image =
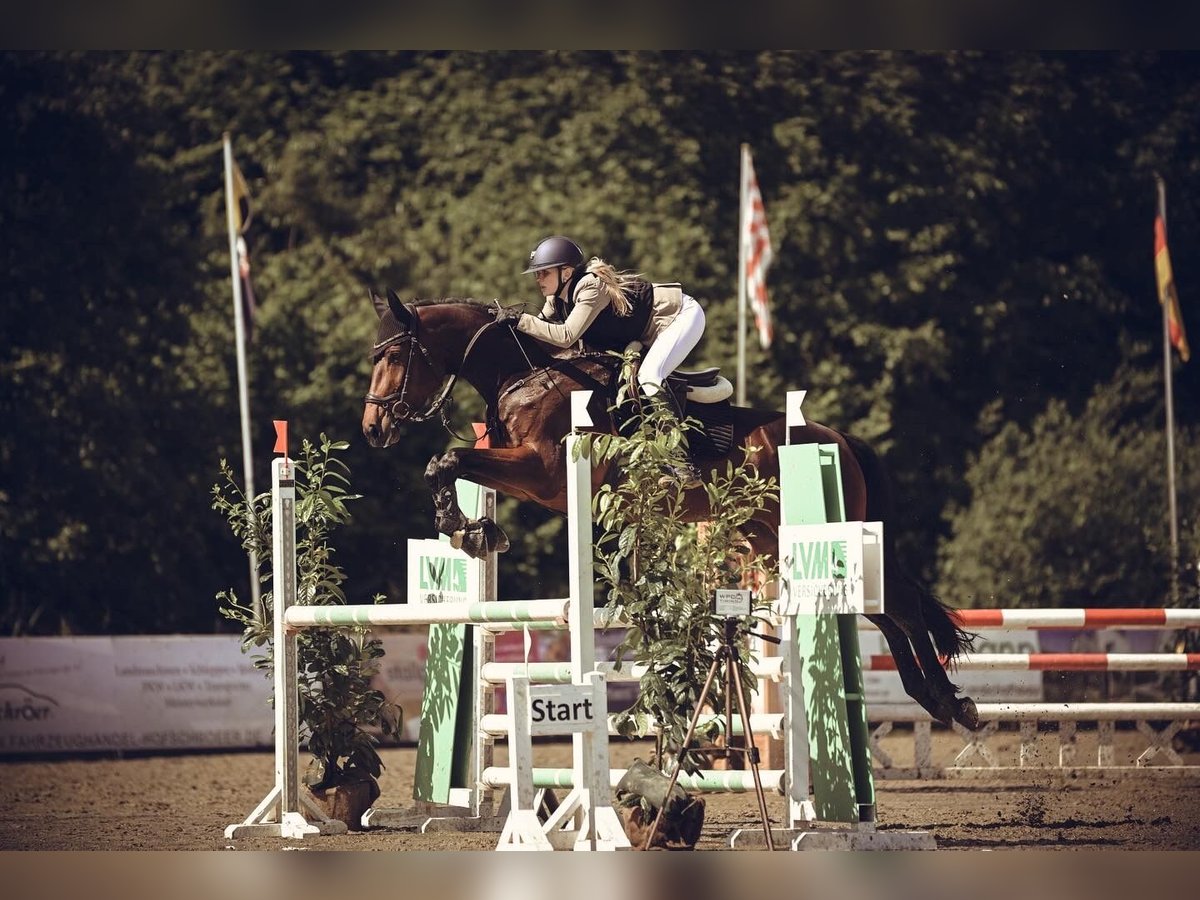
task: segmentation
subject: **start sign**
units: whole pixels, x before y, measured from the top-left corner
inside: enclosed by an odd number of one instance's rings
[[[878,522],[839,522],[816,524],[783,526],[780,530],[780,585],[774,611],[782,615],[858,614],[883,612],[883,525]]]
[[[600,715],[607,719],[606,705],[596,703],[596,688],[591,684],[567,684],[563,685],[532,685],[528,688],[530,733],[534,735],[565,735],[595,729]],[[602,725],[607,730],[607,721]]]

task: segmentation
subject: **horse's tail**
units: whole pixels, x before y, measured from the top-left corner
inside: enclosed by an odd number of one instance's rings
[[[895,551],[895,525],[896,519],[891,480],[886,468],[873,447],[862,439],[848,434],[844,436],[859,463],[867,488],[867,520],[884,522],[884,539],[885,567],[890,575],[899,579],[911,588],[920,598],[922,616],[939,654],[951,660],[970,650],[976,635],[965,630],[955,610],[937,597],[908,571]]]

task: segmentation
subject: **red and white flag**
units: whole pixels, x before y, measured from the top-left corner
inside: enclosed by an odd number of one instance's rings
[[[765,349],[770,345],[773,335],[770,305],[765,284],[766,271],[772,259],[772,253],[765,211],[748,147],[743,147],[742,219],[744,231],[741,237],[745,251],[746,268],[743,274],[746,284],[746,293],[753,312],[761,346]]]

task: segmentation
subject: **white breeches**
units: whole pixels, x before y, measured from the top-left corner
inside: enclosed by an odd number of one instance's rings
[[[658,391],[663,380],[681,364],[698,342],[703,334],[705,326],[705,314],[700,304],[691,296],[684,294],[680,311],[655,339],[645,353],[637,377],[638,382],[645,394],[652,395]]]

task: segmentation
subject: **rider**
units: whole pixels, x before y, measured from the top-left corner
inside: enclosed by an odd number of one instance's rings
[[[705,328],[705,312],[696,300],[682,291],[680,284],[651,284],[627,272],[620,272],[597,256],[586,262],[578,243],[560,234],[543,239],[529,255],[529,264],[522,274],[533,274],[545,302],[540,317],[524,314],[516,307],[497,310],[497,322],[513,324],[521,331],[556,347],[565,348],[581,340],[591,349],[623,351],[630,342],[639,341],[646,348],[637,377],[641,393],[665,403],[665,408],[678,420],[681,414],[670,391],[662,386],[664,379],[681,363],[698,342]],[[675,473],[687,488],[699,483],[699,474],[689,462],[683,470]]]

